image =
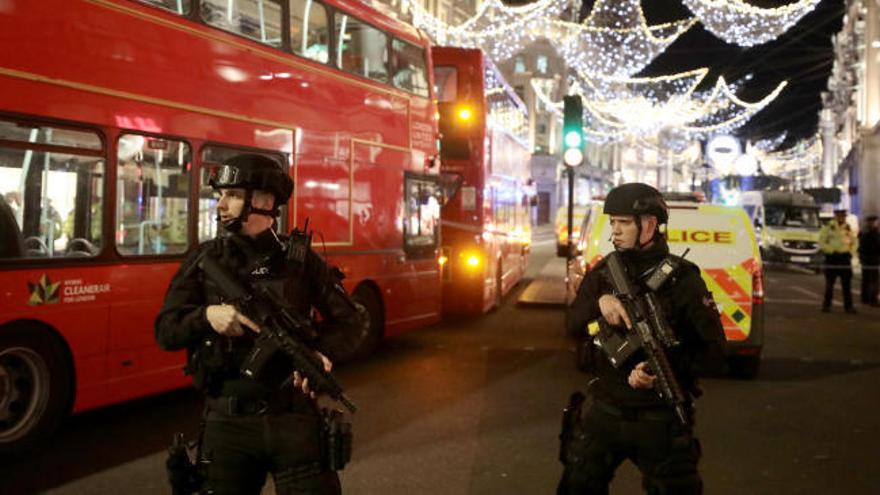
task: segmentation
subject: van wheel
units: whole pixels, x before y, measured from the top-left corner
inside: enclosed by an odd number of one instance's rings
[[[62,419],[69,413],[73,391],[70,366],[65,358],[66,352],[61,343],[48,332],[31,328],[14,328],[0,332],[0,457],[35,449],[44,443],[56,429]]]
[[[730,357],[728,362],[731,376],[741,379],[754,379],[758,373],[760,365],[760,356],[733,356],[735,357]]]
[[[359,285],[351,297],[358,310],[367,321],[366,327],[357,337],[358,341],[351,353],[346,356],[337,356],[337,361],[347,362],[365,358],[374,352],[381,341],[384,334],[384,317],[379,296],[374,289],[367,285]]]

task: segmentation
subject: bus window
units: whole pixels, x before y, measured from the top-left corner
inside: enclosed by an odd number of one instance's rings
[[[435,96],[439,102],[454,102],[457,97],[457,68],[449,66],[438,66],[434,68],[435,86]]]
[[[131,134],[122,134],[118,142],[117,163],[118,169],[117,180],[116,247],[122,256],[160,255],[178,254],[185,252],[188,246],[188,206],[191,159],[190,145],[182,141]]]
[[[254,153],[254,150],[244,150],[222,146],[210,145],[203,148],[201,156],[201,167],[198,202],[198,242],[203,242],[215,238],[217,234],[217,220],[216,213],[217,197],[208,182],[211,172],[225,160],[242,153]],[[287,226],[287,204],[280,207],[279,222],[275,226],[276,231],[286,232]],[[284,169],[289,170],[287,157],[278,153],[266,152],[259,152],[282,165]]]
[[[392,42],[392,66],[393,74],[392,81],[394,86],[423,97],[428,97],[427,67],[424,49],[415,45],[395,38]]]
[[[191,0],[137,0],[137,1],[158,7],[181,15],[188,15],[191,10]]]
[[[102,224],[104,161],[103,141],[96,132],[76,130],[14,122],[0,119],[0,193],[4,198],[6,220],[3,224],[0,253],[6,253],[3,257],[14,256],[30,258],[89,257],[97,255],[103,245]]]
[[[407,173],[405,177],[404,190],[405,213],[404,220],[404,245],[405,251],[409,257],[429,257],[433,256],[438,245],[438,238],[440,230],[440,212],[442,193],[436,179]]]
[[[322,4],[313,0],[291,0],[291,19],[290,17],[291,46],[295,54],[326,64],[329,60],[329,25],[326,7]]]
[[[357,19],[344,14],[339,13],[335,16],[337,37],[336,62],[338,67],[348,72],[381,82],[388,82],[388,58],[387,35],[381,31]]]
[[[277,48],[282,48],[282,15],[279,0],[201,0],[201,16],[205,23],[223,30],[231,32]]]

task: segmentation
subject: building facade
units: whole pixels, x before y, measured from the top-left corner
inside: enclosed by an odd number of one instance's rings
[[[861,217],[880,213],[880,0],[848,0],[842,30],[834,37],[835,60],[827,91],[823,96],[824,107],[820,116],[820,129],[823,147],[823,155],[820,185],[824,187],[839,187],[842,192],[842,205]]]

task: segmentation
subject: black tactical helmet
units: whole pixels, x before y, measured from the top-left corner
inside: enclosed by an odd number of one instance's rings
[[[605,200],[603,212],[609,215],[631,215],[635,216],[648,215],[656,216],[659,224],[667,224],[669,216],[668,208],[660,192],[652,186],[642,183],[625,183],[611,190]]]
[[[224,161],[211,175],[208,183],[213,189],[230,188],[243,188],[249,191],[259,190],[271,193],[275,199],[275,210],[287,203],[293,191],[293,183],[291,179],[278,162],[264,155],[252,153],[244,153],[232,157]]]

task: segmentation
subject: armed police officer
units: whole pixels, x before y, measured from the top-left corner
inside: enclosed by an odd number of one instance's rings
[[[159,346],[168,351],[187,349],[188,357],[187,372],[193,375],[194,383],[207,396],[199,456],[202,484],[200,493],[259,494],[268,473],[272,473],[277,494],[336,494],[342,492],[338,476],[323,460],[324,419],[313,400],[315,393],[299,373],[293,373],[292,386],[276,387],[243,376],[239,369],[255,344],[255,337],[263,329],[233,306],[225,303],[217,284],[200,270],[199,256],[210,255],[234,275],[254,286],[268,287],[296,314],[309,315],[313,307],[323,316],[317,338],[312,343],[327,372],[335,356],[350,352],[351,332],[362,331],[364,320],[341,286],[341,272],[329,266],[309,247],[308,236],[300,235],[300,242],[290,242],[273,230],[281,206],[287,203],[294,185],[279,163],[265,155],[241,154],[224,161],[208,181],[218,196],[217,215],[221,230],[216,239],[203,243],[186,258],[171,283],[154,327]]]
[[[570,308],[567,320],[571,335],[582,334],[587,341],[583,349],[581,367],[593,375],[588,392],[590,405],[578,414],[578,426],[572,435],[563,434],[562,462],[565,466],[558,494],[605,494],[617,468],[626,459],[633,461],[643,474],[643,489],[650,494],[702,494],[702,482],[697,469],[701,449],[693,433],[693,399],[700,395],[696,377],[699,371],[723,372],[725,365],[723,347],[725,338],[716,305],[696,265],[670,253],[661,226],[668,222],[668,209],[660,193],[647,184],[629,183],[613,189],[605,201],[604,212],[610,216],[611,237],[618,259],[635,286],[646,290],[647,281],[663,266],[676,266],[655,293],[677,343],[666,351],[669,367],[681,391],[681,403],[673,407],[656,394],[657,375],[649,366],[644,351],[637,351],[625,362],[613,362],[593,341],[593,323],[602,317],[605,324],[619,330],[621,335],[632,335],[634,323],[620,299],[614,295],[609,277],[609,258],[603,259],[586,275]]]

